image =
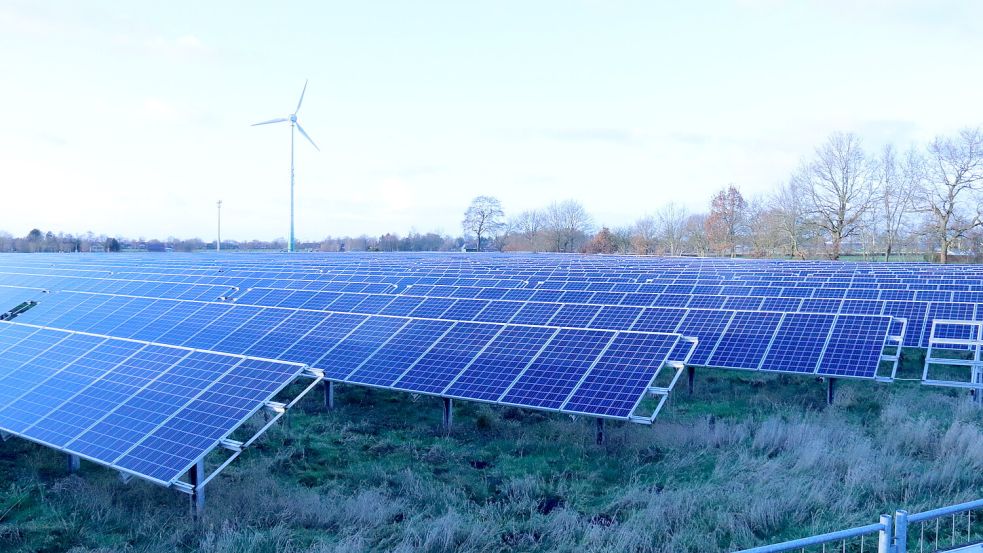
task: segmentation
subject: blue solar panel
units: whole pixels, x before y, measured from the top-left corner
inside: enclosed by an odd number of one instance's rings
[[[603,306],[590,324],[592,328],[612,330],[626,330],[632,327],[644,308],[625,306]]]
[[[356,328],[369,318],[365,315],[347,314],[321,314],[324,318],[321,323],[296,340],[296,342],[290,345],[281,358],[288,361],[297,362],[320,367],[319,360],[325,355]]]
[[[745,369],[757,369],[761,362],[763,356],[769,345],[782,318],[782,314],[770,312],[737,312],[734,316],[709,359],[707,364],[712,366]]]
[[[695,365],[705,365],[710,355],[713,351],[724,329],[733,315],[734,311],[710,310],[690,310],[679,325],[677,332],[682,335],[696,337],[699,341],[689,362]]]
[[[931,332],[931,321],[938,319],[965,320],[969,321],[974,320],[975,310],[976,305],[966,303],[934,302],[929,305],[928,314],[928,321],[921,343],[921,347],[928,347],[928,344]],[[947,337],[960,337],[965,333],[972,330],[968,327],[962,327],[959,331],[955,331],[956,335]]]
[[[869,378],[874,377],[879,366],[886,340],[886,336],[890,323],[890,318],[886,317],[853,315],[840,315],[837,319],[820,362],[818,373],[833,376],[849,376]]]
[[[461,299],[456,302],[441,315],[443,319],[469,321],[488,306],[490,302],[486,300],[481,300]]]
[[[630,330],[646,332],[657,332],[670,333],[675,331],[686,314],[688,310],[673,308],[648,308],[643,311]]]
[[[435,394],[442,392],[483,350],[504,327],[494,325],[459,322],[432,346],[394,385],[398,389]]]
[[[768,371],[800,373],[814,373],[836,317],[829,314],[791,313],[785,315],[775,335],[774,339],[759,368]]]
[[[345,337],[328,348],[325,354],[310,365],[323,369],[327,378],[341,380],[345,379],[399,330],[407,323],[409,319],[390,317],[374,317],[368,319]],[[321,325],[332,325],[333,317]]]
[[[59,447],[64,447],[80,434],[107,415],[164,371],[189,354],[190,351],[161,346],[145,346],[137,352],[115,365],[98,379],[78,392],[24,432],[25,436]],[[113,350],[108,357],[110,362],[119,362],[119,351]],[[92,361],[102,360],[98,357]]]
[[[502,331],[471,364],[461,374],[457,379],[444,393],[448,396],[489,401],[496,401],[508,387],[557,332],[556,328],[517,326],[506,326]]]
[[[501,398],[500,402],[551,409],[559,408],[570,393],[613,337],[614,333],[588,330],[561,329],[535,360],[516,380],[511,387]]]
[[[549,322],[548,324],[552,326],[583,328],[589,328],[591,320],[597,315],[601,308],[600,306],[592,305],[563,305],[560,309]]]
[[[545,325],[555,314],[560,309],[561,305],[553,303],[526,303],[509,322],[516,324]]]
[[[509,301],[490,302],[487,307],[473,317],[474,321],[504,323],[509,322],[519,310],[523,307],[524,303]]]
[[[305,335],[327,318],[329,314],[305,311],[295,311],[279,325],[272,329],[261,339],[250,345],[241,352],[247,355],[275,359],[281,359],[284,354],[300,337]]]
[[[261,408],[261,403],[288,384],[301,371],[299,366],[249,359],[245,359],[176,413],[161,426],[115,463],[119,466],[165,482],[172,482],[185,473],[196,460],[234,430],[244,418]]]
[[[678,340],[678,336],[668,335],[624,333],[617,336],[563,407],[564,411],[616,417],[628,417],[636,408],[647,388],[664,363]]]
[[[347,377],[346,381],[379,386],[389,386],[441,337],[449,330],[454,322],[419,319],[409,321],[394,335],[374,352]]]

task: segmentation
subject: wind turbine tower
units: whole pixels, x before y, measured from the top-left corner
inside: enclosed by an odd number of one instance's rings
[[[287,117],[283,117],[257,123],[251,126],[256,126],[290,121],[291,127],[291,147],[290,170],[290,225],[288,247],[289,252],[295,252],[294,209],[294,187],[295,183],[294,156],[294,129],[298,130],[312,145],[318,151],[320,150],[298,122],[297,115],[302,104],[306,90],[307,82],[306,80],[303,89],[295,111]]]

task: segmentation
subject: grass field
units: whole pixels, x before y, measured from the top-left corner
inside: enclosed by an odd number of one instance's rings
[[[714,371],[698,370],[695,394],[677,388],[654,427],[609,423],[607,444],[595,446],[593,420],[458,402],[453,432],[447,437],[440,430],[440,402],[436,399],[350,387],[338,389],[338,410],[325,413],[315,392],[291,414],[289,426],[278,426],[207,487],[207,513],[198,523],[189,518],[185,495],[136,481],[124,485],[113,472],[85,463],[79,475],[66,475],[63,456],[14,438],[0,445],[0,550],[5,551],[523,551],[724,551],[876,521],[877,514],[900,508],[918,510],[983,496],[983,412],[969,403],[965,393],[905,383],[841,382],[834,406],[825,406],[825,386],[813,378]]]

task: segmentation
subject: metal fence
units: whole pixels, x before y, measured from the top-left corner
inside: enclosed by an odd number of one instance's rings
[[[737,553],[780,553],[785,552],[860,553],[920,553],[950,550],[954,548],[983,542],[983,512],[983,499],[916,513],[909,513],[904,510],[897,510],[894,516],[882,514],[878,523],[813,536],[790,541],[743,550]]]

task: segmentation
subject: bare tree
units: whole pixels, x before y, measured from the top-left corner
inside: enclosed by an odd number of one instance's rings
[[[914,147],[905,154],[904,159],[899,159],[893,146],[889,144],[882,151],[878,166],[879,212],[882,228],[882,238],[885,262],[890,261],[892,253],[899,242],[903,228],[908,222],[915,207],[916,194],[920,187],[924,176],[924,159]]]
[[[542,211],[534,210],[527,210],[509,219],[507,227],[507,237],[505,249],[512,251],[539,251],[544,249],[543,232],[545,225],[545,215]]]
[[[787,256],[794,258],[805,258],[804,245],[807,239],[808,220],[807,203],[801,184],[796,178],[780,185],[770,200],[769,207],[774,214],[775,230],[779,237],[778,241]]]
[[[593,222],[591,217],[581,204],[573,200],[567,200],[552,204],[547,208],[545,218],[545,228],[550,240],[552,251],[561,252],[572,252],[577,251],[582,243],[586,242],[587,236],[593,229]]]
[[[631,231],[631,245],[634,252],[641,254],[650,254],[655,252],[657,247],[657,224],[655,218],[651,216],[644,216],[636,221],[633,225]]]
[[[658,210],[655,215],[656,231],[659,242],[663,244],[667,253],[672,256],[677,255],[680,253],[683,242],[686,221],[689,215],[685,207],[675,203],[668,203]]]
[[[871,208],[874,202],[874,165],[864,151],[860,139],[852,133],[835,133],[828,138],[826,143],[816,149],[814,159],[803,166],[796,175],[799,184],[808,194],[810,211],[814,222],[827,236],[829,257],[834,260],[839,259],[844,241],[857,233],[862,216]]]
[[[731,184],[714,195],[711,201],[711,210],[706,220],[706,232],[712,248],[719,253],[726,253],[733,257],[736,256],[739,239],[746,234],[746,215],[747,203],[735,185]]]
[[[983,132],[978,128],[961,130],[956,137],[936,137],[928,147],[928,161],[926,167],[926,179],[920,195],[923,210],[930,213],[935,240],[940,249],[940,263],[946,263],[951,249],[972,230],[983,225],[978,196],[983,180]]]
[[[481,252],[482,236],[493,235],[503,228],[504,224],[502,220],[504,215],[500,202],[497,198],[489,196],[477,196],[472,201],[465,214],[462,224],[463,229],[466,234],[474,234],[477,239],[477,250]]]
[[[684,228],[684,240],[687,250],[702,257],[708,256],[710,251],[710,242],[707,236],[706,229],[706,222],[707,216],[704,214],[692,214],[687,219]]]

